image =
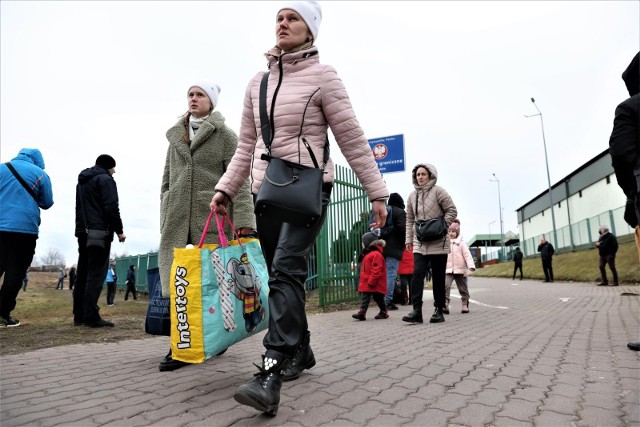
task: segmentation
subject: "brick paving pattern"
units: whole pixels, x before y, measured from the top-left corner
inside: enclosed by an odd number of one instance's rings
[[[309,315],[312,344],[318,364],[295,381],[284,384],[278,416],[268,417],[233,400],[235,388],[251,379],[262,354],[261,333],[234,346],[218,358],[172,372],[158,372],[158,364],[168,345],[168,337],[157,337],[113,343],[64,346],[0,358],[0,423],[3,427],[36,426],[346,426],[640,426],[640,353],[626,349],[626,342],[640,338],[640,286],[600,287],[584,283],[547,283],[471,277],[471,314],[460,314],[460,299],[452,298],[451,313],[443,324],[408,324],[399,319],[411,309],[403,306],[386,320],[373,320],[374,309],[366,322],[353,320],[349,311]],[[431,291],[425,289],[425,320],[432,314]]]

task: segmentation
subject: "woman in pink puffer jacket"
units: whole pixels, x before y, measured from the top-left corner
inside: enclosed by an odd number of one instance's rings
[[[323,224],[334,178],[334,166],[328,155],[327,132],[330,127],[338,146],[368,194],[375,217],[373,228],[380,228],[386,221],[385,202],[389,195],[363,131],[356,118],[345,88],[333,67],[319,63],[318,49],[314,46],[322,17],[320,7],[316,1],[288,2],[277,11],[275,29],[277,45],[266,54],[269,65],[266,99],[267,113],[271,129],[271,144],[269,150],[271,156],[313,167],[311,152],[325,170],[321,200],[323,208],[320,221],[310,229],[285,222],[280,217],[257,215],[256,224],[269,273],[269,329],[263,340],[266,351],[260,371],[251,382],[238,388],[234,396],[237,401],[272,415],[277,413],[282,382],[297,379],[302,371],[315,365],[305,310],[305,283],[307,276],[307,257]],[[259,72],[247,85],[237,149],[225,173],[216,185],[210,208],[225,215],[225,209],[251,175],[254,201],[263,181],[268,163],[260,157],[267,152],[262,134],[259,107],[260,85],[264,72]]]
[[[470,296],[468,290],[467,270],[475,271],[475,266],[472,254],[460,235],[460,223],[456,218],[449,228],[449,236],[451,243],[451,251],[448,255],[446,269],[445,281],[446,303],[444,313],[449,314],[450,293],[452,282],[455,280],[458,290],[461,296],[462,306],[462,313],[469,313],[469,302]]]

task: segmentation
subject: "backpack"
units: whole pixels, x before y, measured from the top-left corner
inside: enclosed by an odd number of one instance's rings
[[[390,206],[386,206],[387,214],[386,221],[383,227],[380,228],[380,236],[384,238],[389,235],[394,231],[395,227],[393,222],[392,207]],[[375,217],[372,212],[369,219],[369,226],[374,222]]]

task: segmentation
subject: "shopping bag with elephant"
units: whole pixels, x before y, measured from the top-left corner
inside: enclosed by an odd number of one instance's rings
[[[230,346],[267,328],[268,324],[268,272],[258,238],[238,238],[227,242],[224,232],[224,219],[235,229],[228,217],[220,218],[212,212],[208,219],[199,245],[195,248],[174,248],[174,259],[171,271],[170,296],[171,314],[171,346],[173,359],[191,363],[200,363],[223,352]],[[214,214],[219,234],[219,245],[204,245],[204,238]]]

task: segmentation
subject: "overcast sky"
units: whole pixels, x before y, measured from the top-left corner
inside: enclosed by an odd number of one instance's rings
[[[494,172],[499,179],[505,231],[518,232],[515,210],[548,188],[540,119],[523,117],[537,112],[529,99],[533,96],[543,114],[551,180],[553,184],[607,148],[615,107],[628,96],[620,75],[640,47],[640,1],[495,2],[341,2],[321,1],[323,18],[317,42],[321,62],[333,65],[344,81],[359,120],[369,139],[398,134],[405,135],[407,172],[384,175],[390,189],[406,198],[412,189],[410,171],[417,162],[433,163],[439,171],[438,183],[449,192],[457,206],[465,239],[489,231],[499,233],[498,184],[490,181]],[[1,162],[11,161],[22,147],[41,149],[53,187],[55,205],[43,214],[36,256],[58,247],[69,266],[76,262],[77,251],[74,233],[74,194],[79,171],[92,165],[99,154],[109,153],[117,160],[116,175],[127,242],[112,245],[115,253],[145,254],[158,249],[160,185],[167,145],[165,133],[187,109],[186,91],[195,81],[209,79],[222,86],[218,110],[226,117],[228,125],[238,133],[244,92],[249,79],[267,66],[263,53],[275,44],[275,17],[280,2],[177,2],[167,1],[119,2],[36,2],[0,1],[0,98]],[[335,146],[331,153],[338,164],[347,165]],[[618,206],[602,206],[603,211]]]

